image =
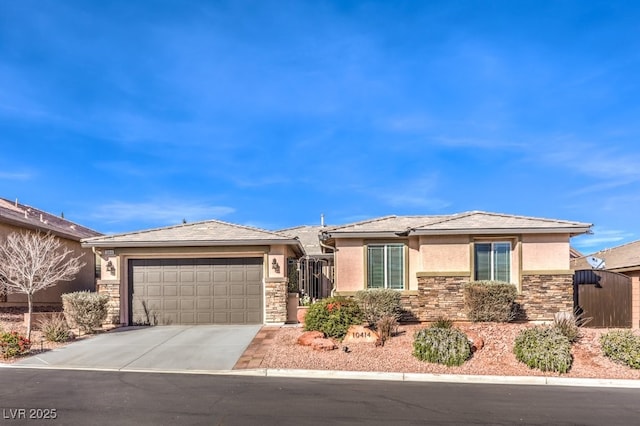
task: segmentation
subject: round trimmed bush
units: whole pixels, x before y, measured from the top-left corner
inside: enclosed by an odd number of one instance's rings
[[[635,369],[640,369],[640,336],[636,335],[631,330],[615,330],[604,334],[600,337],[600,341],[603,353],[614,361],[628,366]]]
[[[350,326],[356,324],[362,324],[362,314],[358,305],[354,300],[341,297],[330,297],[332,298],[323,299],[311,305],[305,317],[305,331],[320,331],[331,337],[341,339],[345,336]]]
[[[471,357],[471,347],[468,338],[463,332],[456,328],[429,327],[421,330],[416,333],[414,337],[413,349],[413,355],[420,360],[435,363],[443,364],[447,366],[457,366],[461,365]]]
[[[569,339],[554,327],[547,327],[538,326],[521,331],[515,339],[514,353],[518,361],[522,362],[531,368],[535,368],[544,371],[552,371],[562,373],[568,372],[572,364],[571,345]]]

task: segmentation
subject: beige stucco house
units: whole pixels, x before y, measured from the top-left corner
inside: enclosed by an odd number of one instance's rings
[[[603,261],[606,270],[623,274],[631,278],[631,308],[632,328],[640,328],[640,240],[618,246],[602,250],[589,255]],[[590,269],[592,267],[587,261],[587,256],[580,256],[571,260],[571,266],[573,270]]]
[[[352,295],[358,290],[370,288],[392,288],[401,292],[408,319],[426,321],[442,317],[464,321],[465,315],[462,286],[472,280],[498,280],[510,282],[517,287],[523,317],[530,320],[550,320],[557,311],[573,311],[572,272],[570,266],[570,237],[589,232],[592,225],[585,223],[474,211],[459,214],[436,216],[388,216],[325,229],[321,233],[322,243],[335,251],[335,294]]]
[[[284,323],[287,319],[287,265],[290,258],[298,259],[304,253],[300,241],[288,235],[215,220],[205,221],[121,234],[84,239],[82,247],[94,249],[101,258],[101,277],[97,283],[99,291],[111,295],[110,319],[113,323],[126,325],[141,324],[247,324]]]
[[[91,249],[81,247],[80,239],[101,235],[100,233],[67,220],[62,217],[51,214],[36,208],[2,198],[0,198],[0,236],[4,238],[12,232],[37,232],[50,233],[60,238],[64,245],[73,252],[74,256],[82,254],[82,262],[86,263],[73,281],[61,282],[50,288],[37,292],[34,296],[34,303],[38,305],[61,305],[61,294],[69,292],[87,290],[95,291],[95,276],[96,266],[95,257]],[[15,293],[0,297],[0,306],[21,306],[27,303],[25,295]]]

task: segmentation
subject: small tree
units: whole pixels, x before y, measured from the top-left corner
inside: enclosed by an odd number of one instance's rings
[[[82,255],[73,258],[72,251],[66,248],[59,239],[52,235],[39,232],[26,232],[18,233],[12,232],[0,244],[0,281],[8,293],[21,293],[27,295],[29,318],[27,324],[27,339],[30,339],[33,308],[33,296],[36,292],[53,286],[60,281],[71,281],[84,265],[79,260]]]

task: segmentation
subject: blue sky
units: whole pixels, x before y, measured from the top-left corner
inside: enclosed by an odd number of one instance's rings
[[[593,235],[574,238],[574,246],[586,253],[640,239],[640,3],[633,1],[190,1],[21,1],[0,4],[0,196],[56,213],[107,234],[212,218],[271,229],[318,223],[322,212],[330,225],[390,214],[444,214],[480,210],[595,223]]]

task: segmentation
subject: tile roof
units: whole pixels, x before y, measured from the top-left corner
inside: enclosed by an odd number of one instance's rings
[[[605,266],[607,270],[640,270],[640,240],[614,247],[605,249],[588,255],[605,260]],[[570,260],[573,269],[591,269],[591,267],[585,258],[589,256],[585,256]]]
[[[443,216],[388,216],[336,227],[328,230],[329,234],[355,233],[395,233],[410,230],[414,234],[476,233],[485,232],[566,232],[573,234],[587,233],[592,225],[588,223],[576,222],[561,220],[522,216],[476,211],[462,213]]]
[[[7,223],[19,227],[46,232],[50,232],[55,235],[72,240],[79,241],[83,238],[98,236],[103,234],[82,226],[58,216],[49,213],[39,209],[2,198],[0,198],[0,223]]]
[[[208,220],[199,222],[183,224],[159,228],[92,238],[83,240],[83,245],[88,246],[104,247],[135,246],[141,247],[158,246],[215,245],[249,245],[272,244],[276,243],[300,245],[298,241],[287,235],[251,227],[229,223],[217,220]]]
[[[319,243],[319,235],[321,231],[328,228],[319,225],[315,226],[311,225],[300,226],[276,231],[276,232],[296,237],[299,239],[305,250],[306,254],[311,256],[324,254]]]

